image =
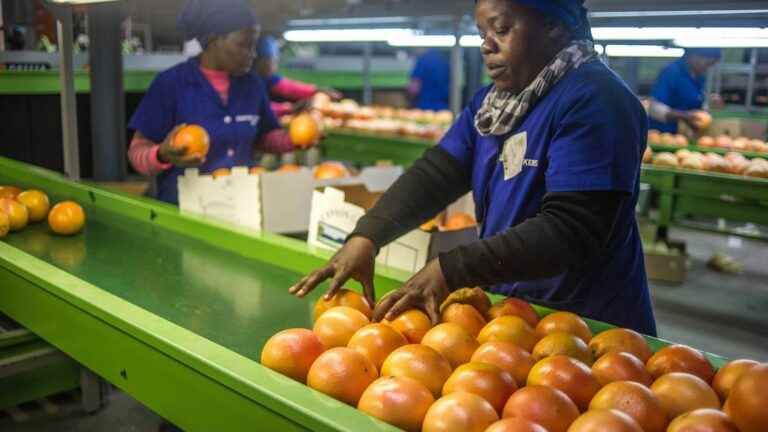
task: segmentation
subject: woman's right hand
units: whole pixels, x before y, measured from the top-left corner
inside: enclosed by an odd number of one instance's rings
[[[359,235],[348,240],[326,265],[306,276],[289,289],[290,293],[302,298],[327,279],[331,279],[330,287],[324,297],[329,300],[337,293],[350,278],[355,280],[363,286],[365,297],[371,308],[375,307],[375,302],[373,282],[376,248],[372,241]]]
[[[187,155],[187,147],[176,147],[172,144],[174,139],[179,130],[186,126],[186,124],[180,124],[173,129],[166,137],[164,141],[159,145],[158,156],[159,161],[163,163],[169,163],[175,166],[184,167],[198,167],[204,162],[204,158],[197,155]]]

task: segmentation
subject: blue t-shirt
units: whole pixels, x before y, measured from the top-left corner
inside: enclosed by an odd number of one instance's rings
[[[262,79],[253,73],[238,77],[231,77],[228,101],[225,105],[216,91],[202,74],[198,58],[193,58],[158,74],[152,83],[128,125],[130,129],[139,131],[150,140],[157,143],[162,142],[174,127],[183,123],[200,125],[208,132],[211,141],[206,161],[200,168],[201,172],[210,172],[219,168],[230,168],[234,166],[247,166],[252,164],[254,146],[267,132],[279,128],[279,124],[272,111],[266,87]],[[178,203],[177,177],[183,173],[183,168],[174,167],[158,175],[158,199],[174,204]]]
[[[415,66],[411,74],[411,78],[420,80],[421,84],[421,89],[415,101],[414,106],[419,109],[439,111],[448,109],[450,96],[450,65],[446,56],[438,50],[431,49],[417,59]]]
[[[629,196],[621,207],[610,245],[597,257],[579,268],[572,268],[560,275],[549,279],[509,283],[493,287],[490,291],[523,298],[535,303],[575,313],[652,335],[656,332],[644,265],[644,259],[634,211],[639,188],[640,163],[646,144],[647,116],[639,101],[618,76],[600,61],[592,61],[569,73],[544,96],[516,129],[506,136],[480,136],[474,125],[474,118],[490,88],[479,91],[439,145],[462,163],[470,175],[481,239],[501,233],[539,214],[543,196],[549,192],[598,191],[623,191]],[[526,146],[519,173],[508,180],[504,180],[504,168],[499,159],[504,142],[511,137],[526,133]]]
[[[687,61],[684,57],[667,65],[660,74],[651,92],[652,97],[674,109],[684,111],[699,109],[703,107],[705,100],[705,92],[706,76],[693,77],[690,72]],[[678,122],[663,123],[651,118],[650,127],[662,132],[677,133],[678,129]]]

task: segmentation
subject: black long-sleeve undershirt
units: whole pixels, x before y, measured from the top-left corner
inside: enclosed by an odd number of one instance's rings
[[[629,194],[618,191],[588,191],[584,192],[555,192],[545,194],[538,215],[495,236],[456,248],[439,256],[441,267],[449,287],[453,289],[468,286],[487,286],[505,282],[542,279],[555,276],[572,267],[581,265],[598,256],[609,241],[619,210]],[[380,248],[428,220],[471,189],[468,174],[462,165],[446,151],[436,147],[429,150],[381,197],[377,203],[359,222],[352,235],[359,235],[370,239]]]

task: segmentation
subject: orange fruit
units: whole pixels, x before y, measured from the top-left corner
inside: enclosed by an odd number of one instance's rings
[[[203,159],[208,153],[210,144],[210,138],[206,130],[202,127],[198,125],[187,125],[180,129],[173,138],[172,145],[175,149],[186,149],[185,156],[195,156]]]
[[[8,233],[10,230],[10,219],[6,213],[4,211],[0,210],[0,239],[5,237]]]
[[[534,330],[521,317],[510,315],[506,315],[492,320],[482,329],[477,338],[480,344],[491,341],[503,341],[513,343],[529,352],[530,353],[539,339]]]
[[[374,323],[361,328],[352,337],[349,341],[347,346],[352,349],[359,352],[364,355],[379,369],[388,355],[396,349],[409,343],[401,334],[390,326],[380,323]]]
[[[478,287],[465,287],[454,291],[444,300],[440,306],[440,312],[442,312],[450,305],[456,303],[467,304],[473,306],[484,317],[492,305],[488,296],[482,288]]]
[[[705,111],[698,110],[693,112],[694,122],[700,130],[704,130],[708,129],[711,125],[713,120],[712,115]]]
[[[321,354],[312,365],[307,376],[307,385],[312,388],[350,405],[356,406],[359,400],[366,389],[378,376],[375,366],[363,355],[351,349],[343,347],[336,347]]]
[[[633,355],[629,353],[625,352],[612,351],[602,356],[593,364],[592,369],[593,374],[598,381],[603,386],[616,381],[629,381],[636,382],[648,387],[652,384],[653,379],[647,371],[643,362]]]
[[[403,313],[390,322],[391,321],[383,320],[382,322],[391,326],[403,334],[410,343],[415,344],[420,343],[423,337],[432,326],[430,318],[423,312],[417,309],[412,309]]]
[[[480,331],[487,323],[481,314],[473,306],[459,303],[452,303],[441,313],[441,321],[445,323],[449,322],[457,324],[468,332],[474,337],[477,337]]]
[[[38,222],[44,220],[47,216],[50,209],[50,202],[48,196],[40,190],[28,190],[21,193],[17,196],[17,200],[23,204],[27,208],[29,215],[29,220],[32,222]]]
[[[224,177],[230,176],[232,171],[228,168],[219,168],[215,170],[211,173],[211,174],[214,179]]]
[[[458,391],[463,391],[475,394],[482,397],[492,405],[500,415],[508,398],[518,389],[514,379],[509,373],[494,365],[488,363],[472,362],[462,365],[455,369],[443,386],[442,392],[443,396]]]
[[[409,344],[394,350],[385,360],[381,369],[381,376],[404,376],[412,378],[420,382],[428,388],[435,397],[440,396],[443,385],[450,375],[452,370],[450,365],[446,359],[436,351],[430,347],[418,344]]]
[[[533,328],[535,328],[539,321],[539,316],[530,304],[518,298],[508,298],[492,306],[488,313],[489,319],[493,319],[507,315],[514,315],[523,319]]]
[[[667,432],[739,432],[739,430],[728,415],[718,410],[712,409],[699,409],[681,415],[674,419],[669,425]]]
[[[473,354],[470,360],[472,362],[483,362],[495,365],[511,374],[517,385],[524,385],[530,370],[535,363],[530,353],[521,348],[513,343],[500,341],[492,341],[481,344]]]
[[[427,332],[422,339],[421,344],[433,348],[445,358],[450,364],[453,369],[462,364],[469,362],[474,352],[478,347],[478,342],[471,334],[458,325],[453,323],[443,323],[434,327]]]
[[[0,198],[11,198],[15,199],[22,191],[21,189],[15,186],[0,186]]]
[[[370,319],[372,315],[372,310],[363,296],[356,292],[346,289],[340,289],[331,299],[327,300],[323,297],[320,297],[315,303],[313,311],[313,321],[317,321],[320,316],[328,310],[334,307],[341,306],[347,306],[362,312],[366,317]]]
[[[0,212],[7,214],[9,221],[9,230],[12,232],[20,231],[27,226],[29,219],[28,209],[23,204],[12,198],[0,198]]]
[[[259,166],[249,167],[249,174],[252,175],[259,175],[268,172],[266,169],[266,168]]]
[[[297,172],[301,170],[301,166],[294,164],[284,164],[276,171],[279,172],[284,172],[282,173],[291,172]]]
[[[657,145],[661,144],[661,134],[659,131],[655,130],[649,130],[647,136],[647,142],[648,144]]]
[[[358,330],[369,324],[368,318],[362,313],[355,309],[345,306],[337,306],[326,311],[314,324],[313,331],[318,337],[326,349],[337,347],[344,347]]]
[[[759,364],[758,362],[751,360],[742,359],[738,360],[733,360],[718,370],[711,385],[722,401],[725,401],[728,397],[731,389],[738,379],[745,373],[753,367]]]
[[[314,175],[316,179],[323,180],[341,178],[348,177],[349,173],[345,166],[341,163],[337,162],[324,162],[316,167],[314,170]]]
[[[711,382],[714,375],[714,371],[710,363],[702,353],[690,347],[683,345],[670,345],[658,351],[647,361],[646,366],[647,369],[655,379],[665,374],[673,372],[683,372],[692,374],[697,376],[707,383]]]
[[[506,403],[503,412],[503,418],[522,418],[541,425],[549,432],[566,432],[568,428],[579,416],[579,410],[569,397],[561,391],[550,387],[530,385],[520,389],[511,396]]]
[[[644,363],[653,355],[644,337],[638,333],[632,330],[623,328],[616,328],[604,331],[593,337],[589,343],[589,348],[596,360],[610,352],[627,352],[634,355]]]
[[[570,312],[556,312],[548,315],[541,319],[536,327],[536,331],[540,338],[555,332],[561,332],[570,333],[580,338],[587,344],[591,341],[592,333],[586,322],[577,315]]]
[[[547,432],[547,430],[542,426],[525,419],[512,417],[500,420],[494,423],[485,430],[485,432]]]
[[[592,355],[589,351],[586,343],[574,335],[562,332],[556,332],[548,335],[541,339],[534,347],[532,354],[534,362],[550,356],[560,354],[574,358],[588,365],[592,365],[594,361]]]
[[[645,432],[665,432],[669,420],[658,398],[646,387],[636,382],[624,381],[618,381],[609,384],[602,388],[593,398],[589,405],[589,410],[602,409],[614,409],[622,412],[632,417]]]
[[[674,418],[686,412],[701,408],[707,408],[720,409],[720,403],[716,393],[710,388],[708,384],[698,377],[689,373],[673,372],[664,375],[656,379],[650,388],[660,401],[662,406],[670,418]]]
[[[420,382],[402,375],[401,377],[382,377],[373,382],[362,395],[358,404],[358,409],[368,414],[392,425],[409,432],[417,432],[421,430],[423,420],[429,408],[434,403],[434,398],[431,392]]]
[[[615,410],[590,410],[579,417],[571,426],[567,432],[643,432],[640,426],[629,416],[622,412]]]
[[[454,392],[439,399],[432,405],[425,416],[422,431],[427,432],[483,432],[488,427],[499,419],[498,415],[491,405],[484,399],[474,394],[466,392]]]
[[[600,386],[589,367],[577,360],[563,355],[555,355],[541,360],[534,365],[529,374],[527,381],[527,385],[542,385],[552,387],[562,391],[569,396],[580,410],[585,411],[594,395],[599,391]]]
[[[749,432],[768,431],[768,363],[764,363],[754,366],[740,377],[732,388],[727,401],[729,414],[741,432]]]
[[[466,213],[461,212],[457,212],[448,217],[442,227],[443,231],[450,231],[461,230],[476,226],[477,223],[474,217]]]
[[[63,201],[53,206],[48,215],[48,222],[52,231],[61,235],[73,235],[80,232],[83,228],[86,221],[86,216],[82,207],[78,204],[72,201]]]
[[[291,140],[296,147],[301,148],[308,148],[316,144],[320,137],[320,128],[316,120],[309,113],[302,113],[292,119],[289,125],[289,133]]]
[[[307,329],[297,328],[282,331],[272,336],[263,347],[261,354],[261,364],[280,373],[305,384],[307,375],[311,366],[316,359],[324,350],[323,345],[314,333]]]

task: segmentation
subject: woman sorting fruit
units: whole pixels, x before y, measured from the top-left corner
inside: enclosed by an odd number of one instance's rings
[[[398,289],[375,305],[373,320],[392,319],[411,308],[423,309],[437,324],[440,304],[454,289],[479,285],[494,293],[515,297],[653,335],[656,331],[634,210],[638,192],[641,157],[645,148],[648,120],[641,103],[621,79],[597,58],[583,0],[477,0],[474,15],[482,40],[481,53],[493,84],[478,92],[439,145],[429,150],[380,198],[328,264],[300,280],[289,291],[301,298],[326,279],[332,279],[326,297],[334,295],[349,278],[361,283],[368,301],[373,304],[374,259],[379,249],[433,217],[468,191],[473,192],[481,240],[440,254]]]
[[[250,71],[255,55],[255,44],[259,33],[254,10],[243,0],[189,0],[179,16],[179,25],[187,37],[197,39],[204,49],[200,55],[161,73],[155,78],[129,124],[129,128],[136,131],[127,154],[134,168],[144,175],[157,176],[157,198],[170,203],[178,203],[177,177],[182,174],[185,167],[198,167],[204,172],[212,172],[218,169],[252,165],[254,148],[271,153],[282,153],[292,151],[294,147],[288,135],[280,126],[271,109],[267,89],[262,79]]]

